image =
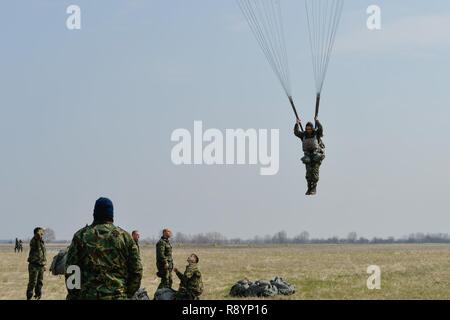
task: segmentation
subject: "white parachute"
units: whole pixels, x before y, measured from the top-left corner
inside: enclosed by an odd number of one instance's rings
[[[290,102],[297,119],[299,119],[299,117],[292,98],[292,89],[290,77],[288,58],[285,41],[284,29],[282,15],[280,0],[236,0],[248,23],[269,64],[279,80]]]
[[[320,99],[329,64],[335,41],[336,36],[344,5],[344,0],[305,0],[305,6],[307,18],[310,44],[313,68],[315,78],[316,92],[316,110],[315,115],[317,118],[319,111]]]
[[[284,29],[282,15],[281,4],[281,0],[236,0],[266,58],[281,84],[289,100],[297,118],[299,117],[292,98],[292,87],[290,77],[288,58],[285,41]],[[317,116],[320,102],[320,98],[330,59],[336,36],[337,31],[343,8],[344,0],[305,0],[305,4],[309,35],[317,93],[316,116]]]

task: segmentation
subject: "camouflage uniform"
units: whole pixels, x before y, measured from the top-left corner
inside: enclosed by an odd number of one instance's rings
[[[75,265],[80,266],[81,276],[81,289],[68,290],[67,299],[71,300],[84,299],[92,300],[96,299],[107,300],[126,299],[132,297],[140,287],[142,275],[142,267],[138,249],[133,239],[127,232],[111,223],[99,223],[95,222],[91,225],[83,228],[76,233],[69,248],[66,266]]]
[[[167,238],[161,237],[161,238],[156,245],[156,256],[157,262],[156,262],[158,273],[157,271],[157,276],[161,278],[161,282],[158,287],[158,289],[167,288],[171,288],[173,282],[172,277],[173,265],[172,250],[172,246]]]
[[[190,263],[186,268],[184,274],[178,271],[176,273],[180,280],[180,285],[179,290],[176,294],[176,300],[199,300],[199,296],[203,293],[203,288],[202,277],[200,271],[199,271],[196,263]]]
[[[137,247],[139,255],[140,255],[140,249],[139,242],[136,240],[134,240],[135,243]]]
[[[27,299],[31,299],[33,295],[33,289],[36,298],[40,298],[42,294],[43,278],[45,269],[46,259],[46,250],[45,245],[43,240],[38,238],[35,235],[30,241],[30,250],[28,260],[29,264],[28,266],[29,276],[29,280],[26,293]]]
[[[320,122],[317,119],[316,123],[316,127],[313,132],[312,136],[308,137],[305,131],[300,131],[298,124],[295,125],[294,132],[295,135],[302,140],[303,145],[304,157],[300,160],[305,164],[306,168],[306,175],[305,177],[308,183],[308,189],[315,189],[319,180],[320,167],[322,162],[325,158],[325,155],[324,151],[325,147],[322,141],[323,133],[323,128]]]

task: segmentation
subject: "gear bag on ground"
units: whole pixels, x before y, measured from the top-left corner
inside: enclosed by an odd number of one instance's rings
[[[176,291],[174,289],[170,288],[161,288],[163,289],[158,289],[155,294],[155,300],[175,300]]]
[[[140,288],[133,296],[131,299],[132,300],[150,300],[150,299],[147,292],[145,288]]]
[[[295,287],[284,280],[280,277],[276,277],[269,281],[264,280],[260,280],[253,282],[246,279],[238,281],[230,290],[230,296],[235,297],[272,297],[278,295],[291,295],[295,293]]]

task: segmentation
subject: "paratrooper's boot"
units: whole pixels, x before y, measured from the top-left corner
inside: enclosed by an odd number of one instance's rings
[[[311,195],[311,189],[312,187],[311,182],[308,181],[307,184],[308,188],[306,193],[304,194],[307,195]]]
[[[311,182],[311,188],[310,195],[316,195],[317,193],[317,183],[313,182],[312,184]]]
[[[26,297],[27,295],[27,300],[31,300],[33,296],[33,295],[32,291],[31,293],[27,292]]]

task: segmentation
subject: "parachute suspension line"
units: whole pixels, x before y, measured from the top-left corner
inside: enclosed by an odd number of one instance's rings
[[[289,100],[297,119],[299,119],[299,117],[293,101],[292,94],[287,51],[286,48],[280,0],[236,0],[248,23],[270,66],[280,82]]]
[[[296,118],[298,121],[301,131],[304,131],[303,127],[301,123],[300,118],[297,111],[292,97],[290,96],[288,97],[292,108],[296,117]]]
[[[344,0],[305,0],[305,4],[307,17],[310,45],[311,50],[316,89],[316,103],[315,118],[318,117],[320,102],[320,98],[327,72],[339,24],[342,14],[344,4]]]
[[[283,28],[280,0],[236,0],[247,21],[256,39],[272,69],[278,78],[287,96],[291,96],[291,86],[288,61]]]

